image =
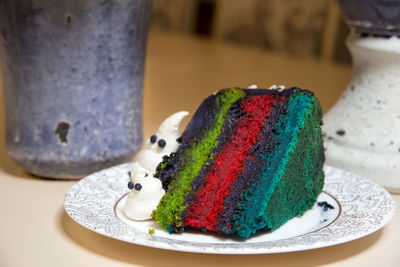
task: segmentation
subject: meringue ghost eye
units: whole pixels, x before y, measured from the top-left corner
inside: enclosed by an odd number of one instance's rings
[[[156,135],[152,135],[150,138],[150,142],[154,144],[157,140],[157,136]]]
[[[165,147],[166,145],[166,141],[164,139],[160,139],[158,142],[158,146],[161,148]]]
[[[129,181],[128,184],[128,188],[132,190],[135,186],[133,182],[131,181]]]
[[[140,191],[142,189],[142,185],[140,183],[136,183],[134,187],[135,187],[135,190]]]

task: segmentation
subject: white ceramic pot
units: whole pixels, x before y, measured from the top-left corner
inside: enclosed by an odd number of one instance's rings
[[[394,36],[390,38],[365,37],[352,33],[346,41],[353,58],[354,71],[352,80],[347,89],[336,104],[325,116],[323,126],[327,160],[327,164],[339,167],[362,175],[371,179],[385,187],[393,193],[400,193],[400,52],[400,39]]]

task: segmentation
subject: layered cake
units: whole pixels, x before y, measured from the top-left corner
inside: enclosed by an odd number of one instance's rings
[[[155,173],[155,177],[159,178],[166,193],[152,214],[153,219],[170,232],[180,232],[190,229],[216,232],[226,235],[234,235],[246,238],[260,230],[275,230],[292,217],[301,215],[312,206],[322,189],[324,181],[323,165],[324,155],[320,126],[322,122],[319,101],[310,91],[293,88],[283,90],[249,89],[230,88],[222,90],[206,98],[196,112],[178,141],[179,145],[177,150],[168,156],[164,156]]]

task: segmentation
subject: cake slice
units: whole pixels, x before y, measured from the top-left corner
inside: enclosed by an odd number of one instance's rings
[[[235,235],[246,238],[262,229],[273,231],[294,216],[301,215],[312,206],[323,187],[324,175],[323,171],[324,155],[320,126],[322,122],[320,105],[316,97],[310,91],[293,88],[283,90],[249,89],[230,88],[222,90],[206,98],[196,112],[179,140],[180,144],[177,151],[164,158],[157,168],[155,176],[161,180],[166,192],[152,216],[154,220],[170,232],[181,232],[190,228],[199,230],[216,232],[226,235]]]

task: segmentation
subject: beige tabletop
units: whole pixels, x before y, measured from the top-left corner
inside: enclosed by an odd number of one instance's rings
[[[398,248],[400,241],[400,216],[399,211],[387,226],[375,233],[363,238],[347,243],[330,247],[300,252],[266,255],[210,255],[179,252],[150,248],[126,243],[102,236],[84,228],[68,217],[63,208],[64,195],[75,182],[45,180],[28,175],[8,157],[5,150],[4,129],[4,109],[2,90],[0,92],[0,267],[26,266],[108,266],[208,266],[328,266],[400,266],[400,255]],[[152,32],[149,37],[144,94],[144,135],[148,136],[155,131],[165,116],[179,110],[186,110],[192,113],[206,95],[218,89],[233,86],[246,87],[254,83],[262,87],[268,87],[272,84],[294,85],[313,90],[320,99],[324,111],[332,106],[348,83],[351,76],[351,67],[270,53],[254,49],[245,48],[194,37]],[[400,207],[400,195],[394,195],[397,206]]]

